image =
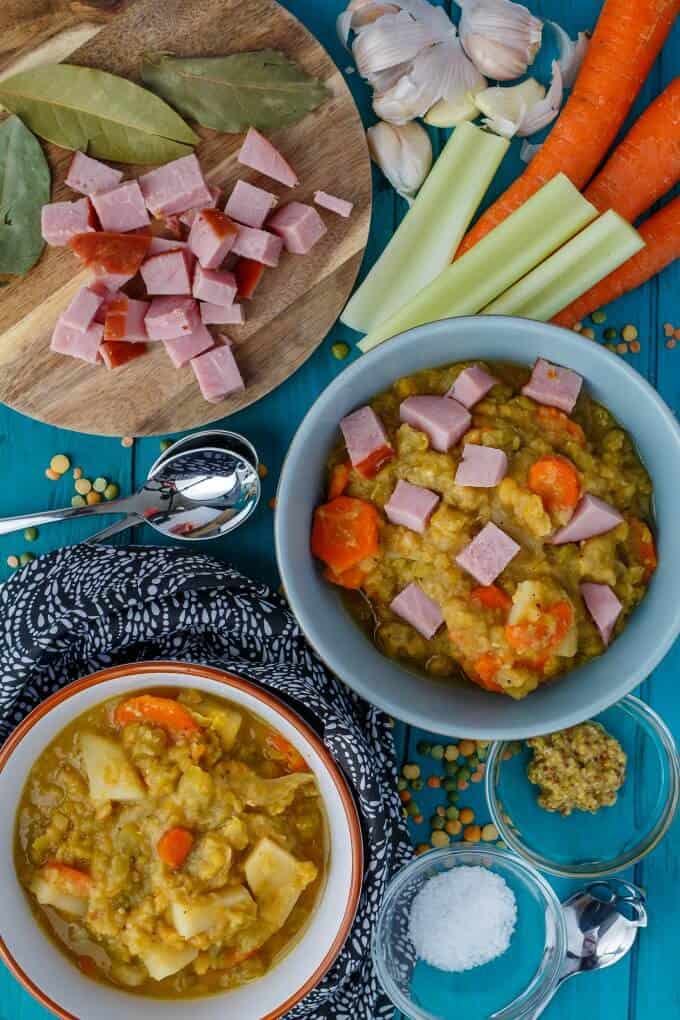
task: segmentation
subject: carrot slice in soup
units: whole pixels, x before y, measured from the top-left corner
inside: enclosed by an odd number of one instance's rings
[[[356,465],[356,470],[365,478],[373,478],[378,472],[387,462],[393,458],[394,452],[390,446],[385,444],[372,452],[369,456]]]
[[[645,569],[644,580],[648,581],[655,570],[658,562],[654,540],[650,528],[638,518],[633,517],[629,521],[635,554]]]
[[[519,623],[506,625],[505,630],[506,639],[512,648],[521,655],[538,655],[537,662],[546,662],[547,656],[540,658],[540,652],[548,652],[561,644],[573,622],[573,610],[569,602],[561,601],[554,604],[533,621],[527,620]]]
[[[69,247],[89,266],[97,266],[106,273],[119,274],[133,274],[137,272],[149,250],[151,239],[149,235],[102,232],[75,234],[69,241]]]
[[[199,726],[188,710],[178,702],[173,699],[154,695],[142,695],[126,700],[118,705],[114,714],[114,720],[118,725],[123,726],[137,722],[147,722],[171,732],[191,732],[199,730]]]
[[[328,492],[328,499],[332,500],[344,494],[348,484],[350,475],[350,467],[347,461],[336,465],[332,470],[329,483]]]
[[[359,565],[347,569],[340,573],[336,573],[329,567],[326,568],[323,575],[329,582],[344,588],[354,590],[360,589],[366,575]]]
[[[531,491],[540,496],[547,511],[550,512],[568,509],[575,507],[580,497],[581,487],[579,475],[573,464],[565,458],[555,455],[546,455],[536,460],[529,470],[528,477],[528,485]]]
[[[157,850],[160,858],[170,868],[177,869],[181,867],[191,850],[194,841],[192,833],[187,829],[180,827],[175,827],[166,831],[161,837],[157,844]]]
[[[294,746],[285,738],[281,734],[272,732],[268,734],[265,739],[266,744],[275,752],[276,757],[282,759],[289,772],[296,773],[309,772],[310,770],[304,758]]]
[[[543,427],[554,434],[564,433],[577,442],[580,446],[585,446],[586,440],[584,431],[580,425],[574,421],[563,411],[557,408],[546,406],[539,406],[536,413],[537,418]]]
[[[345,496],[341,496],[317,508],[314,514],[311,542],[312,554],[328,565],[335,573],[340,574],[376,553],[378,549],[378,526],[379,518],[377,510],[373,504],[363,500]]]
[[[470,593],[470,598],[475,602],[487,609],[509,611],[512,605],[512,599],[501,589],[494,585],[475,587]]]
[[[89,894],[92,883],[91,876],[86,872],[58,861],[48,861],[42,870],[46,877],[53,878],[56,884],[71,895],[85,897]]]
[[[502,664],[501,658],[491,653],[486,653],[475,661],[474,666],[474,675],[470,677],[477,685],[483,687],[485,690],[496,693],[502,693],[503,689],[500,685],[495,682],[495,678]]]

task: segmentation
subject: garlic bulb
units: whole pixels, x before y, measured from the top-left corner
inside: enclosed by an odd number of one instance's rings
[[[510,138],[514,136],[525,137],[535,133],[553,121],[559,111],[563,94],[563,86],[560,68],[557,61],[553,61],[552,68],[553,78],[548,92],[535,79],[529,78],[515,86],[503,87],[497,86],[486,89],[475,96],[475,104],[484,115],[484,126],[505,137]]]
[[[542,22],[531,14],[527,8],[510,0],[456,0],[462,11],[459,27],[460,38],[465,51],[480,71],[488,77],[498,80],[511,80],[524,74],[540,48],[542,35]]]
[[[384,3],[379,0],[350,0],[346,9],[337,16],[336,23],[336,30],[341,42],[346,48],[351,28],[357,30],[373,22],[386,13],[394,13],[399,9],[393,4],[388,2]]]
[[[381,122],[368,129],[366,133],[371,157],[398,193],[410,203],[427,176],[432,164],[432,148],[428,134],[422,126],[414,122],[398,126]]]

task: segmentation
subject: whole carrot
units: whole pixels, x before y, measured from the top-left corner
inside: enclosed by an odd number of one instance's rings
[[[645,242],[646,246],[612,273],[603,279],[578,299],[559,312],[551,321],[569,328],[596,309],[611,302],[623,294],[641,285],[680,256],[680,195],[668,203],[659,211],[645,221],[638,229]]]
[[[587,184],[612,143],[667,37],[680,8],[680,0],[606,0],[571,95],[548,137],[525,171],[481,217],[464,238],[456,254],[460,256],[508,216],[561,170],[579,190]]]
[[[583,195],[601,211],[612,208],[631,223],[635,220],[673,187],[680,178],[680,77],[677,77],[637,120],[624,139],[616,148],[600,171],[589,184]]]

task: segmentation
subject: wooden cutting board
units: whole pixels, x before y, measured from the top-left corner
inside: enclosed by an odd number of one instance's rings
[[[190,367],[174,370],[161,344],[150,345],[149,354],[113,372],[49,352],[49,342],[56,318],[88,278],[69,249],[46,249],[39,263],[24,278],[16,278],[0,290],[0,399],[16,410],[59,427],[97,434],[138,436],[173,432],[205,425],[253,403],[284,381],[307,359],[325,337],[347,299],[360,264],[369,229],[371,200],[370,164],[361,120],[340,72],[314,37],[274,0],[131,0],[104,14],[84,4],[63,4],[63,32],[55,33],[53,0],[9,0],[9,13],[0,13],[0,68],[10,61],[16,69],[43,49],[60,59],[68,53],[68,40],[92,37],[69,57],[69,62],[96,67],[135,79],[145,50],[169,50],[185,56],[214,55],[267,48],[281,49],[309,73],[325,82],[333,94],[321,107],[296,124],[271,136],[295,169],[302,183],[289,190],[239,165],[236,158],[244,135],[225,135],[201,128],[197,153],[207,179],[228,194],[239,176],[274,191],[282,200],[294,199],[311,203],[314,190],[326,190],[356,203],[349,220],[321,211],[329,231],[308,256],[283,255],[278,268],[267,270],[253,299],[245,304],[247,323],[228,329],[247,388],[245,392],[216,405],[204,403]],[[55,146],[45,145],[53,176],[52,201],[77,198],[63,183],[72,154]],[[145,168],[125,167],[126,177],[139,175]],[[1,31],[7,17],[13,32]]]

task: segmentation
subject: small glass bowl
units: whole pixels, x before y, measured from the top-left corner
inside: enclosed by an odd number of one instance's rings
[[[638,698],[628,696],[593,719],[620,742],[627,756],[626,778],[614,805],[602,808],[594,814],[577,811],[566,817],[541,808],[538,803],[538,788],[527,779],[526,768],[531,759],[531,751],[525,744],[519,753],[512,753],[512,745],[502,741],[492,745],[487,762],[486,794],[490,812],[502,840],[526,861],[541,870],[557,876],[573,878],[598,878],[616,873],[632,865],[656,847],[671,825],[677,809],[680,787],[680,769],[673,737],[659,716]]]
[[[538,871],[513,854],[481,844],[466,844],[430,851],[412,861],[392,879],[382,903],[372,941],[372,955],[379,979],[394,1005],[414,1020],[485,1020],[492,1015],[500,1020],[515,1020],[532,1015],[550,996],[556,985],[566,950],[566,928],[559,901],[551,887]],[[513,891],[517,904],[517,924],[508,950],[490,963],[457,973],[442,971],[418,958],[409,934],[410,911],[414,897],[430,878],[458,866],[486,867],[504,879]],[[466,918],[452,920],[453,936],[465,940]],[[475,911],[475,902],[470,902],[470,916]]]

